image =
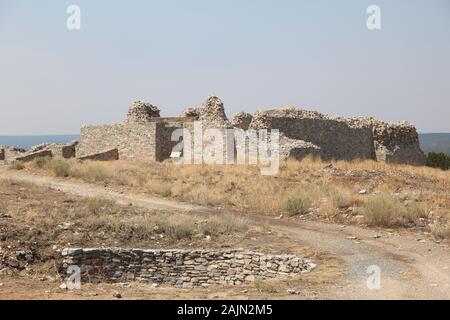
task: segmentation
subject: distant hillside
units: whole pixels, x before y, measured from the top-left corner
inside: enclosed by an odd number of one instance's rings
[[[425,153],[432,152],[443,152],[450,155],[450,133],[423,133],[419,135],[420,145],[422,149]]]

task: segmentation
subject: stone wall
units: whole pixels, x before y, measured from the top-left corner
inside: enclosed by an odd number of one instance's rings
[[[309,149],[320,155],[323,160],[331,160],[376,159],[373,139],[372,128],[368,125],[357,123],[353,124],[341,119],[324,116],[319,113],[304,110],[290,107],[292,108],[286,108],[260,111],[256,112],[250,125],[251,129],[279,129],[286,139],[280,139],[281,144],[280,148],[291,156],[308,154],[308,152],[301,152],[301,146],[296,145],[296,140],[302,142]],[[294,150],[291,155],[290,149]]]
[[[377,157],[377,160],[388,163],[399,163],[417,165],[425,165],[425,155],[420,148],[418,134],[415,127],[406,123],[387,123],[379,121],[376,121],[373,126],[373,131]]]
[[[268,255],[252,251],[234,250],[211,251],[205,250],[154,250],[107,248],[95,248],[91,249],[65,249],[61,252],[64,258],[60,271],[62,275],[67,275],[67,268],[71,265],[78,265],[81,269],[82,282],[115,282],[138,281],[142,282],[174,285],[182,287],[189,287],[215,285],[238,285],[248,281],[253,281],[257,278],[272,278],[282,276],[297,275],[303,272],[311,271],[315,266],[310,260],[303,259],[293,255]]]
[[[153,120],[157,123],[156,128],[156,152],[155,161],[163,161],[170,158],[170,156],[174,147],[179,141],[171,141],[172,134],[176,129],[187,128],[192,132],[193,128],[193,124],[194,118],[184,117],[174,117],[172,118],[161,118]]]
[[[76,147],[78,143],[78,141],[74,141],[66,144],[51,144],[45,147],[44,149],[46,150],[50,150],[52,154],[53,157],[58,157],[67,159],[76,157]]]
[[[43,150],[35,152],[31,153],[28,153],[26,154],[15,158],[15,160],[25,162],[31,161],[36,158],[41,157],[52,157],[52,154],[50,150]]]
[[[26,151],[26,150],[16,147],[5,147],[4,150],[4,160],[8,162],[15,160],[18,156],[19,157],[23,156]]]
[[[414,126],[402,123],[396,124],[389,123],[370,118],[348,118],[328,116],[317,112],[291,107],[258,111],[253,115],[246,113],[237,113],[232,122],[227,119],[223,103],[218,97],[209,96],[200,107],[189,108],[183,112],[183,117],[175,118],[161,118],[159,109],[151,104],[138,101],[131,105],[125,123],[119,124],[81,127],[80,144],[76,148],[77,158],[117,148],[121,159],[140,159],[162,161],[169,159],[173,148],[178,143],[170,141],[173,131],[178,128],[192,128],[193,121],[198,120],[203,121],[203,128],[216,128],[224,132],[226,128],[245,129],[278,129],[280,133],[280,159],[292,157],[300,160],[309,155],[319,156],[324,160],[341,160],[370,159],[379,161],[423,165],[425,157],[419,146],[417,131]],[[249,147],[235,145],[235,154]],[[225,155],[227,142],[224,138],[223,145]],[[209,145],[209,141],[204,141],[203,148]]]
[[[134,160],[139,159],[152,160],[156,160],[156,122],[149,122],[140,124],[136,123],[89,126],[83,126],[80,131],[80,141],[76,148],[77,157],[82,157],[103,152],[107,150],[118,149],[120,159]]]
[[[110,150],[106,150],[106,151],[93,154],[80,157],[78,157],[78,160],[87,160],[104,161],[119,160],[119,153],[117,148]]]

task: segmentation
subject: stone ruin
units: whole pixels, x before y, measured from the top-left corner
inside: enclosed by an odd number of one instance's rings
[[[5,162],[18,161],[27,162],[39,157],[52,157],[69,159],[70,158],[74,158],[76,155],[76,146],[78,143],[78,141],[74,141],[67,143],[63,144],[49,143],[40,144],[32,147],[28,150],[23,149],[18,147],[4,146],[0,146],[0,161],[7,161]]]
[[[141,101],[135,101],[130,105],[128,112],[126,122],[131,123],[145,123],[156,117],[160,117],[160,109],[152,104]]]
[[[241,112],[239,112],[234,115],[231,123],[232,127],[237,128],[243,129],[244,130],[248,130],[251,123],[253,119],[253,115],[249,114],[251,113]]]
[[[160,110],[151,104],[140,101],[132,103],[129,109],[127,119],[120,124],[81,127],[80,143],[77,147],[77,157],[85,157],[117,149],[118,159],[140,159],[160,161],[170,158],[172,148],[177,142],[171,142],[171,133],[178,128],[192,129],[194,121],[201,121],[204,128],[235,129],[269,129],[278,129],[280,133],[280,155],[282,159],[290,157],[300,160],[306,156],[311,155],[320,157],[324,160],[341,160],[370,159],[384,162],[423,165],[426,157],[419,147],[418,134],[414,126],[405,122],[390,123],[371,118],[348,118],[328,116],[317,112],[291,107],[259,110],[253,114],[238,112],[230,122],[226,115],[223,102],[217,96],[209,96],[199,107],[190,107],[184,110],[180,117],[160,118]]]
[[[341,160],[369,159],[389,163],[424,165],[426,155],[420,150],[417,129],[412,125],[405,122],[391,123],[367,117],[344,118],[325,115],[318,112],[291,107],[259,110],[253,114],[242,112],[236,113],[231,121],[227,119],[223,102],[217,96],[210,96],[200,106],[187,108],[179,117],[161,117],[159,108],[149,103],[138,101],[133,102],[129,108],[125,122],[116,124],[82,126],[80,132],[80,141],[62,145],[48,144],[37,146],[26,152],[17,148],[0,148],[0,160],[16,160],[28,161],[38,156],[48,155],[66,158],[76,157],[83,160],[118,160],[116,159],[163,161],[171,157],[173,148],[179,141],[171,141],[173,130],[180,128],[193,129],[195,121],[201,121],[203,128],[211,128],[239,130],[278,129],[280,134],[280,159],[293,158],[300,160],[309,155],[317,156],[326,161]],[[228,141],[223,141],[224,151]]]
[[[391,123],[367,117],[344,118],[325,115],[318,112],[305,110],[292,107],[266,110],[260,110],[255,113],[249,126],[253,129],[279,129],[281,134],[280,141],[282,157],[292,157],[300,159],[309,154],[320,156],[323,160],[341,160],[370,159],[388,163],[398,163],[418,165],[423,165],[425,161],[425,156],[419,145],[419,140],[416,128],[412,125],[406,122]]]

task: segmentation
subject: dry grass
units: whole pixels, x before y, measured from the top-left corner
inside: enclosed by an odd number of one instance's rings
[[[133,190],[205,206],[222,207],[270,215],[295,215],[313,212],[316,216],[335,221],[352,220],[355,214],[360,213],[365,215],[364,221],[372,225],[387,226],[417,226],[419,219],[426,215],[426,210],[443,212],[444,217],[450,217],[450,172],[431,168],[379,163],[373,161],[331,162],[332,168],[328,168],[329,163],[308,157],[301,161],[289,160],[281,164],[278,176],[262,176],[258,167],[233,165],[221,166],[193,165],[175,165],[168,161],[162,163],[117,161],[111,162],[83,162],[60,160],[53,160],[44,164],[42,168],[31,166],[35,170],[44,170],[58,176],[66,176],[92,183],[108,184],[127,187]],[[369,195],[359,195],[361,189],[369,189]]]
[[[5,241],[28,243],[37,243],[48,249],[53,244],[60,244],[66,246],[97,246],[101,245],[116,246],[155,246],[154,241],[165,242],[169,245],[173,245],[181,240],[190,241],[197,239],[204,241],[205,237],[209,236],[220,244],[226,243],[225,239],[230,236],[245,237],[247,231],[257,232],[256,228],[251,227],[247,219],[234,215],[202,217],[189,214],[147,210],[129,206],[121,206],[110,200],[99,198],[82,198],[69,196],[59,192],[37,186],[0,179],[0,211],[11,215],[12,219],[6,219],[0,220],[0,228]],[[15,201],[18,197],[22,201]]]
[[[14,170],[23,170],[25,168],[25,164],[21,161],[17,160],[15,160],[11,162],[9,166],[9,169]]]
[[[278,281],[274,280],[265,280],[260,278],[256,278],[254,282],[254,285],[257,291],[261,293],[278,293],[281,287],[281,285]]]
[[[379,195],[370,199],[363,208],[365,221],[370,225],[376,226],[393,227],[408,227],[415,226],[418,222],[420,218],[425,218],[428,216],[426,210],[420,205],[416,203],[406,206],[404,203],[397,199],[386,195]]]
[[[308,210],[310,207],[312,203],[312,201],[309,195],[305,192],[301,192],[288,197],[286,203],[286,210],[289,214],[290,215],[305,214]]]
[[[437,239],[450,239],[450,224],[449,222],[445,223],[438,221],[437,221],[431,225],[430,228],[432,235]]]

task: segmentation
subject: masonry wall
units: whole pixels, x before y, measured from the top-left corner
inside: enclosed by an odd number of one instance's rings
[[[76,145],[78,144],[78,140],[68,144],[52,144],[45,148],[45,150],[50,150],[52,154],[53,157],[60,157],[65,158],[67,159],[76,157]]]
[[[156,160],[156,122],[150,122],[142,124],[118,124],[90,126],[83,126],[80,131],[80,141],[76,148],[77,157],[82,157],[93,154],[100,153],[117,148],[119,153],[119,159],[124,159],[131,160],[135,159]]]
[[[297,275],[303,272],[311,271],[315,266],[310,260],[303,259],[293,255],[267,255],[252,251],[230,250],[217,251],[197,250],[154,250],[132,249],[102,248],[92,249],[64,249],[62,253],[65,259],[60,270],[62,274],[67,274],[67,268],[71,265],[78,265],[81,269],[81,277],[83,282],[115,282],[138,281],[149,283],[167,284],[185,287],[205,286],[214,284],[231,285],[238,285],[246,281],[253,281],[257,278],[271,278],[281,276]]]
[[[287,139],[281,140],[281,142],[288,142],[294,140],[300,140],[304,142],[315,146],[315,153],[319,154],[324,160],[343,160],[366,159],[376,159],[372,130],[371,126],[353,126],[343,121],[330,119],[310,118],[272,117],[267,121],[272,129],[279,129]],[[289,149],[290,145],[282,145],[281,149]],[[296,150],[294,153],[301,154],[300,150]],[[293,150],[298,147],[292,146]]]
[[[188,128],[192,134],[193,132],[193,123],[194,119],[186,117],[175,117],[171,118],[155,118],[156,126],[156,161],[162,161],[166,159],[169,159],[174,147],[179,141],[171,141],[172,134],[175,130],[183,128]]]
[[[376,150],[377,160],[378,161],[389,163],[396,163],[418,165],[425,165],[425,155],[420,148],[419,140],[417,131],[414,126],[406,124],[389,124],[381,122],[376,122],[373,127],[373,131]]]

